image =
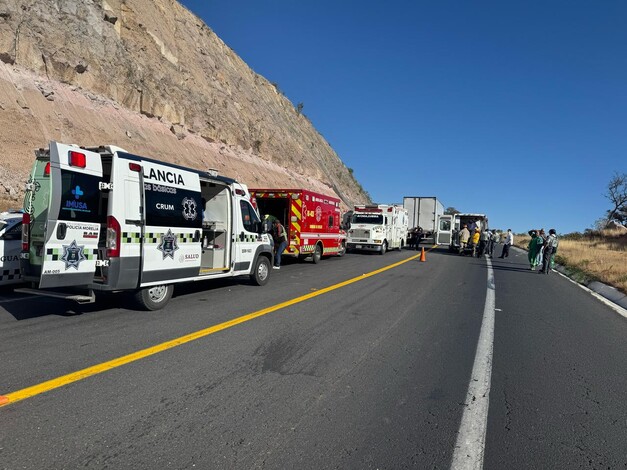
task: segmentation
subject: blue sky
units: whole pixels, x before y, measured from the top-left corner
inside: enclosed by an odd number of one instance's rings
[[[404,196],[437,196],[444,204],[465,212],[483,212],[489,215],[491,226],[522,232],[534,227],[555,228],[561,233],[586,230],[611,206],[603,195],[613,173],[627,171],[627,1],[475,1],[231,0],[227,1],[183,0],[182,4],[197,15],[254,70],[276,84],[294,104],[303,103],[303,111],[377,203],[401,202]]]

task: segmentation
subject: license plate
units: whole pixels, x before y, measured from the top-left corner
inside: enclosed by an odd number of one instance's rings
[[[362,245],[356,245],[356,249],[361,249],[362,247]]]

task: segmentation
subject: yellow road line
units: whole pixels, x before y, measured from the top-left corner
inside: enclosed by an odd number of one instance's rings
[[[275,305],[192,333],[103,363],[96,365],[10,393],[0,396],[0,407],[20,401],[104,372],[167,350],[243,323],[287,307],[294,305],[376,275],[399,266],[415,259],[421,255],[417,254],[406,259],[365,274]]]

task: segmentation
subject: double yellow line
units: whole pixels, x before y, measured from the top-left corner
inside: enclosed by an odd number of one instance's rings
[[[99,364],[4,395],[0,395],[0,407],[20,401],[81,380],[153,355],[207,336],[279,310],[294,305],[392,269],[415,259],[421,255],[415,255],[401,261],[362,275],[293,299],[239,317],[189,334],[133,353]]]

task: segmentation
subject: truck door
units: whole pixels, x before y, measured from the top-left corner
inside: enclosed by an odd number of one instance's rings
[[[436,241],[437,244],[446,245],[450,245],[452,237],[452,215],[440,215],[438,223]]]
[[[43,248],[39,254],[42,261],[39,288],[49,288],[71,286],[85,286],[91,284],[95,273],[101,224],[106,222],[106,207],[103,214],[100,192],[103,174],[101,158],[100,154],[77,147],[51,142],[50,147],[50,169],[49,173],[50,195],[43,239]]]

